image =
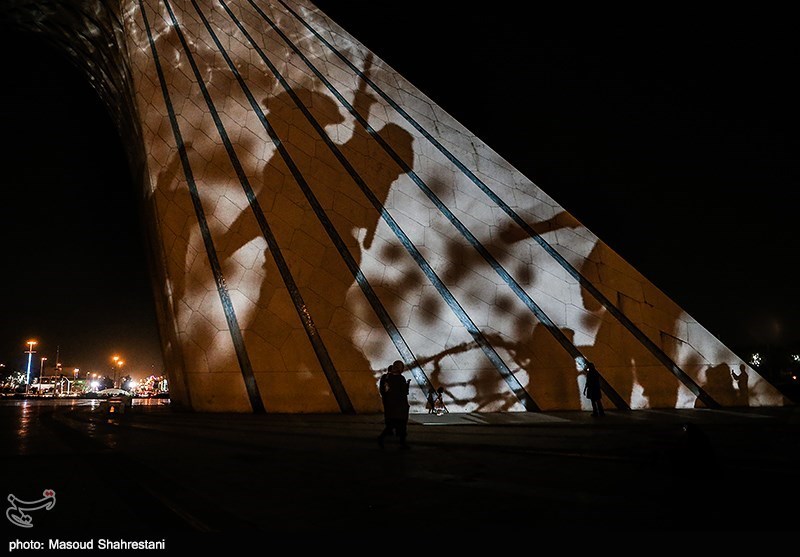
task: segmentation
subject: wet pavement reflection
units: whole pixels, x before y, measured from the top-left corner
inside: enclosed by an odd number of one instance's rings
[[[39,533],[64,529],[96,535],[123,533],[158,536],[169,533],[307,530],[324,523],[332,527],[376,526],[389,514],[406,525],[434,519],[438,528],[457,528],[467,523],[547,530],[575,527],[576,521],[588,522],[591,528],[671,530],[794,528],[794,519],[783,510],[783,502],[800,494],[793,476],[800,461],[800,416],[796,408],[611,412],[601,421],[585,412],[494,414],[413,415],[409,430],[410,451],[400,451],[390,442],[382,452],[374,440],[382,425],[382,416],[210,414],[179,412],[162,399],[139,400],[122,414],[108,414],[106,403],[96,400],[0,400],[4,495],[32,503],[53,494],[54,507],[27,512]],[[729,514],[732,506],[760,509],[732,525]]]

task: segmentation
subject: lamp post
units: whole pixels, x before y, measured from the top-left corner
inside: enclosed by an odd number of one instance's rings
[[[26,397],[29,393],[30,379],[30,372],[31,368],[32,354],[36,352],[33,350],[33,346],[37,344],[37,341],[33,340],[26,341],[26,343],[30,349],[24,352],[28,354],[28,358],[26,374]]]
[[[124,363],[124,361],[117,355],[113,355],[112,359],[114,363],[114,378],[113,376],[114,383],[113,387],[117,387],[117,374],[119,367],[121,367]]]
[[[124,364],[125,363],[121,358],[118,362],[118,368],[116,369],[121,370],[121,368]],[[115,388],[121,388],[121,385],[117,385],[117,381],[116,372],[115,375]],[[122,372],[120,370],[120,380],[122,379]]]
[[[48,357],[42,357],[40,363],[40,368],[39,385],[38,394],[42,395],[41,394],[42,392],[43,378],[44,376],[43,371],[44,361],[47,361]]]

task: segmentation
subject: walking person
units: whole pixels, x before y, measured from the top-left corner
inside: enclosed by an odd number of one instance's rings
[[[377,441],[380,447],[384,448],[384,440],[387,435],[396,435],[399,439],[402,449],[409,448],[406,441],[409,412],[408,398],[410,383],[410,379],[406,380],[402,375],[405,365],[401,360],[396,360],[389,367],[386,373],[380,378],[379,389],[383,403],[385,427],[378,437]]]
[[[586,375],[586,379],[583,394],[591,401],[592,407],[592,417],[604,416],[604,411],[602,401],[601,376],[592,362],[587,362],[584,370]]]

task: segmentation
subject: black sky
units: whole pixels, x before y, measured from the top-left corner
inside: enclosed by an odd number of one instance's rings
[[[463,3],[405,2],[400,9],[378,13],[371,2],[317,2],[321,8],[550,195],[735,351],[800,345],[800,319],[796,294],[798,149],[795,71],[799,52],[789,27],[757,28],[743,16],[739,26],[687,19],[653,25],[578,26],[561,14],[468,13]],[[157,330],[134,191],[119,138],[102,105],[78,71],[39,40],[4,33],[1,43],[7,55],[2,100],[4,136],[0,243],[4,254],[0,362],[20,366],[28,337],[40,340],[39,353],[54,361],[57,345],[66,365],[109,369],[111,355],[119,351],[136,370],[162,369]]]
[[[5,139],[2,155],[2,202],[0,206],[0,241],[4,255],[2,309],[0,328],[0,362],[16,367],[24,363],[25,340],[38,339],[32,368],[38,373],[42,355],[48,358],[47,365],[55,364],[57,353],[63,366],[109,373],[112,355],[119,354],[126,362],[124,368],[140,374],[163,370],[136,198],[122,145],[111,120],[86,79],[57,52],[33,36],[4,34],[2,40],[8,72],[0,95]]]

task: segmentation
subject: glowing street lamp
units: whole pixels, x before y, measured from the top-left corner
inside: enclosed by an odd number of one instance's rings
[[[28,354],[27,370],[26,373],[26,395],[28,394],[30,382],[30,372],[31,368],[32,354],[36,352],[33,350],[33,346],[37,344],[37,341],[33,340],[30,340],[25,343],[28,345],[29,349],[24,352]]]
[[[121,359],[119,355],[115,355],[111,358],[114,362],[114,387],[117,387],[117,373],[120,367],[124,364],[124,360]]]

